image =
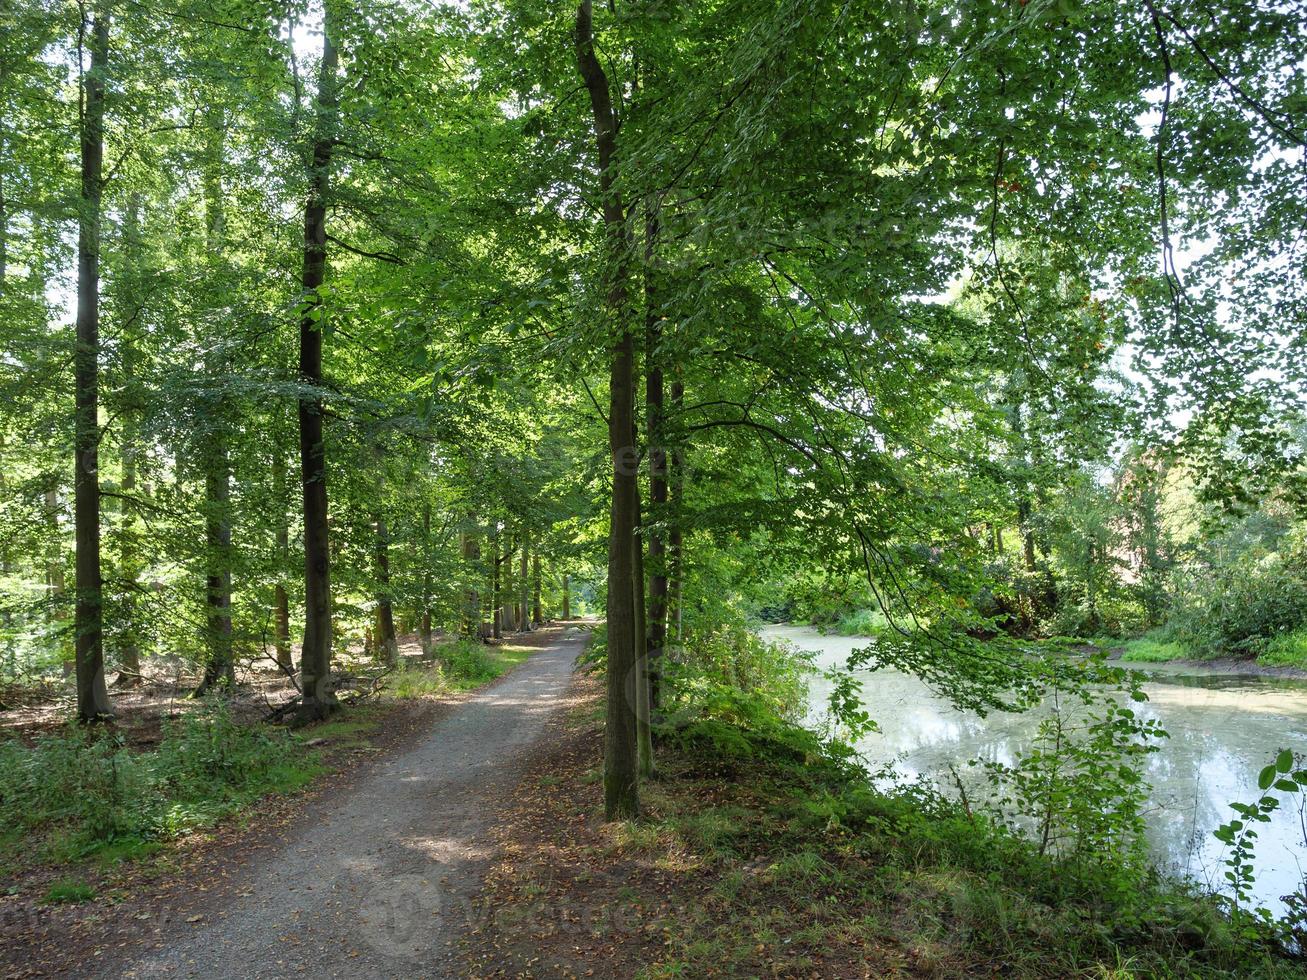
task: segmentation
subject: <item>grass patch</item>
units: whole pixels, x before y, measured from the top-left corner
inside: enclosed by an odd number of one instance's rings
[[[1191,655],[1182,644],[1173,641],[1167,642],[1145,636],[1125,642],[1121,660],[1133,662],[1156,663],[1186,658]]]
[[[1307,669],[1307,630],[1298,630],[1272,638],[1264,652],[1258,657],[1257,662],[1263,665]]]
[[[847,636],[876,636],[888,629],[888,622],[883,612],[877,608],[863,608],[848,612],[828,628],[829,632]]]
[[[331,741],[376,733],[380,723],[370,716],[375,709],[361,707],[350,712],[350,717],[324,721],[299,729],[297,735],[306,740],[321,739]]]
[[[538,651],[539,647],[509,644],[489,645],[473,640],[462,638],[436,648],[434,663],[409,666],[394,673],[387,679],[387,690],[392,696],[402,699],[433,697],[476,689],[500,677]]]
[[[387,680],[387,691],[400,700],[442,695],[451,689],[440,663],[428,666],[420,667],[409,666],[394,673]]]
[[[162,843],[157,840],[149,840],[139,837],[127,837],[95,845],[87,852],[86,856],[93,858],[96,863],[105,868],[142,859],[150,856],[162,849]]]
[[[83,882],[71,881],[62,881],[51,885],[42,899],[43,904],[72,904],[85,902],[94,899],[96,895],[95,888]]]

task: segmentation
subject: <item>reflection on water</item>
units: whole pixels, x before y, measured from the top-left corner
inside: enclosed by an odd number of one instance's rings
[[[1135,707],[1140,717],[1156,719],[1171,735],[1149,759],[1146,772],[1153,789],[1148,819],[1150,844],[1158,864],[1216,888],[1224,885],[1224,847],[1211,836],[1212,830],[1233,816],[1228,803],[1256,799],[1256,775],[1281,747],[1307,754],[1307,681],[1212,672],[1189,666],[1151,665],[1146,669],[1148,702]],[[935,779],[975,757],[1009,763],[1029,744],[1043,713],[993,713],[983,719],[955,708],[914,677],[893,670],[859,672],[865,705],[882,730],[865,738],[858,746],[873,767],[893,761],[907,778],[923,775]],[[1296,889],[1307,869],[1301,814],[1291,798],[1258,833],[1255,898],[1276,912],[1283,907],[1279,897]],[[842,666],[853,650],[868,643],[865,639],[822,635],[807,627],[773,626],[762,631],[767,638],[786,640],[815,654],[818,666]],[[824,715],[829,683],[820,678],[812,684],[813,720]]]

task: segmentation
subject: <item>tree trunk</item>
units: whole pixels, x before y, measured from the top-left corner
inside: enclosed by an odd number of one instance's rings
[[[608,655],[605,742],[605,811],[607,820],[635,818],[640,814],[635,706],[627,685],[634,677],[638,644],[635,599],[635,494],[631,488],[637,472],[629,456],[634,422],[634,347],[627,318],[628,232],[620,193],[615,185],[613,164],[617,129],[607,77],[594,51],[591,0],[581,0],[576,12],[575,43],[578,71],[590,97],[597,154],[608,264],[607,309],[611,320],[609,437],[612,477],[607,602]]]
[[[75,659],[78,719],[89,723],[113,714],[104,676],[101,590],[100,527],[100,494],[98,476],[98,448],[99,266],[103,145],[104,97],[108,55],[109,13],[98,5],[93,9],[90,34],[91,70],[82,80],[83,110],[81,125],[81,196],[78,226],[78,272],[75,365],[75,478],[74,485],[76,556]]]
[[[54,487],[47,487],[44,493],[44,509],[49,532],[53,540],[54,554],[49,561],[46,568],[47,621],[55,638],[57,650],[61,657],[64,677],[75,671],[75,655],[64,634],[67,617],[65,606],[66,585],[58,519],[58,490]]]
[[[334,4],[329,0],[325,5],[323,48],[317,95],[317,119],[309,197],[305,212],[300,335],[300,380],[307,388],[299,403],[300,446],[304,513],[306,619],[301,659],[302,704],[297,718],[301,723],[326,717],[337,703],[330,681],[332,635],[325,447],[323,442],[322,365],[322,312],[320,291],[326,272],[326,213],[335,124],[338,55],[335,42]]]
[[[491,630],[493,638],[498,639],[502,637],[503,625],[503,608],[501,588],[501,565],[505,559],[500,553],[499,535],[497,529],[492,536],[493,569],[492,574],[492,592],[491,599],[492,611]]]
[[[466,585],[464,595],[462,626],[464,635],[479,638],[481,621],[480,614],[481,603],[476,584],[479,578],[480,548],[475,536],[471,530],[473,518],[469,514],[466,519],[468,527],[460,533],[460,551],[464,569],[464,578]]]
[[[570,597],[570,577],[568,573],[564,573],[562,577],[561,604],[561,618],[564,620],[571,620]]]
[[[520,606],[519,627],[521,631],[531,631],[530,614],[529,542],[531,537],[525,531],[522,536],[519,570],[519,580],[518,585]]]
[[[650,515],[652,525],[665,524],[668,493],[664,422],[664,379],[658,352],[661,335],[661,320],[655,307],[656,287],[653,278],[659,229],[656,216],[651,214],[646,221],[645,288],[645,367],[647,448],[650,486]],[[648,556],[649,596],[647,615],[647,668],[650,710],[656,710],[661,702],[661,661],[666,640],[668,582],[664,531],[652,528],[645,536]]]
[[[633,546],[634,573],[632,578],[635,612],[636,659],[634,677],[638,764],[641,777],[648,778],[654,775],[654,763],[651,732],[651,698],[646,644],[647,628],[642,540],[644,525],[638,475],[630,482],[633,499],[633,511],[636,516],[638,528]],[[633,423],[632,438],[633,446],[637,441]]]
[[[394,619],[389,560],[389,535],[384,516],[379,507],[374,515],[374,554],[378,587],[376,599],[377,605],[377,653],[384,664],[390,667],[397,666],[399,661],[398,647]],[[377,446],[375,452],[377,464],[378,481],[375,492],[379,500],[384,494],[384,448]]]
[[[289,598],[284,579],[289,566],[289,529],[286,511],[286,466],[284,458],[279,449],[274,451],[273,464],[273,480],[278,509],[276,539],[277,580],[274,589],[274,646],[277,665],[287,675],[293,671],[290,630]]]
[[[140,449],[134,406],[127,406],[123,413],[121,451],[122,522],[119,553],[120,575],[123,585],[121,644],[118,653],[120,672],[115,682],[115,687],[133,687],[141,682],[140,651],[136,620],[136,597],[139,573],[137,504],[133,498],[137,488],[137,460]],[[127,259],[133,271],[132,286],[134,291],[140,288],[139,264],[140,260],[140,193],[133,193],[129,200],[124,235],[128,253]],[[134,330],[125,324],[120,332],[122,385],[129,398],[134,382],[136,351]],[[140,295],[135,292],[127,299],[136,305],[139,313]]]
[[[542,625],[544,621],[543,616],[541,589],[541,559],[538,551],[533,554],[532,559],[533,620],[535,625]]]
[[[421,606],[419,620],[420,641],[423,655],[430,656],[433,646],[431,608],[431,506],[428,500],[423,506],[422,530],[423,534],[421,586]]]
[[[1034,573],[1037,569],[1034,534],[1031,528],[1031,504],[1027,493],[1024,488],[1020,492],[1018,498],[1018,524],[1021,532],[1023,559],[1025,570],[1030,573]]]
[[[670,463],[670,519],[668,537],[668,550],[669,580],[668,584],[669,630],[678,645],[683,638],[684,559],[683,542],[684,447],[678,445],[673,448]],[[677,378],[671,386],[672,412],[678,414],[683,403],[684,393],[683,383]]]
[[[232,642],[231,598],[232,532],[230,512],[230,467],[226,428],[226,398],[220,390],[214,397],[205,421],[208,426],[203,453],[205,476],[206,586],[208,656],[205,673],[195,693],[200,696],[216,687],[231,688],[235,683]],[[206,245],[210,260],[217,266],[221,264],[224,219],[220,173],[222,153],[221,117],[214,113],[209,120],[203,188],[207,226]],[[225,384],[227,365],[209,357],[204,364],[209,383],[218,386]]]
[[[4,190],[3,177],[4,172],[0,171],[0,298],[4,295],[7,267],[8,221],[8,208]],[[0,136],[0,159],[3,159],[3,140]]]

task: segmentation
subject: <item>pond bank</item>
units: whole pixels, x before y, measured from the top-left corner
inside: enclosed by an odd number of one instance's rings
[[[466,976],[634,977],[655,980],[677,977],[1066,977],[1071,976],[1304,977],[1301,966],[1238,942],[1213,902],[1176,886],[1145,883],[1125,896],[1112,891],[1112,873],[1078,871],[1034,854],[1030,846],[923,796],[880,794],[827,756],[796,751],[783,734],[744,730],[729,721],[660,738],[656,750],[660,776],[642,786],[645,819],[627,823],[604,823],[600,785],[603,702],[598,680],[582,677],[575,709],[557,718],[504,814],[478,920],[484,924],[467,947]]]
[[[1153,786],[1147,818],[1153,860],[1163,869],[1216,889],[1224,880],[1224,848],[1211,836],[1214,829],[1233,816],[1229,803],[1258,798],[1257,773],[1283,747],[1307,755],[1307,681],[1276,673],[1211,670],[1208,664],[1121,663],[1143,674],[1148,701],[1136,707],[1141,716],[1156,720],[1170,735],[1148,759],[1144,774]],[[1046,709],[1022,713],[992,712],[986,719],[958,709],[913,676],[890,670],[856,672],[862,683],[862,703],[881,728],[856,745],[873,767],[893,764],[907,780],[922,776],[947,790],[955,784],[949,767],[964,769],[969,758],[1009,762],[1029,747]],[[1296,806],[1284,806],[1262,830],[1257,849],[1257,899],[1276,911],[1283,908],[1281,897],[1301,886],[1300,868],[1307,863]],[[761,631],[769,639],[784,640],[812,653],[820,667],[842,665],[853,650],[866,644],[866,638],[824,635],[808,627],[772,626]],[[812,685],[812,720],[816,722],[824,711],[830,683],[818,679]]]

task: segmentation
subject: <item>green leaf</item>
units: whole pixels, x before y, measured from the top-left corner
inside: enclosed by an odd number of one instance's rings
[[[1288,748],[1280,751],[1276,758],[1275,768],[1281,773],[1286,773],[1291,770],[1293,763],[1293,754]]]
[[[1259,790],[1264,791],[1270,788],[1275,780],[1277,770],[1275,765],[1269,765],[1261,770],[1258,779],[1258,786]]]

